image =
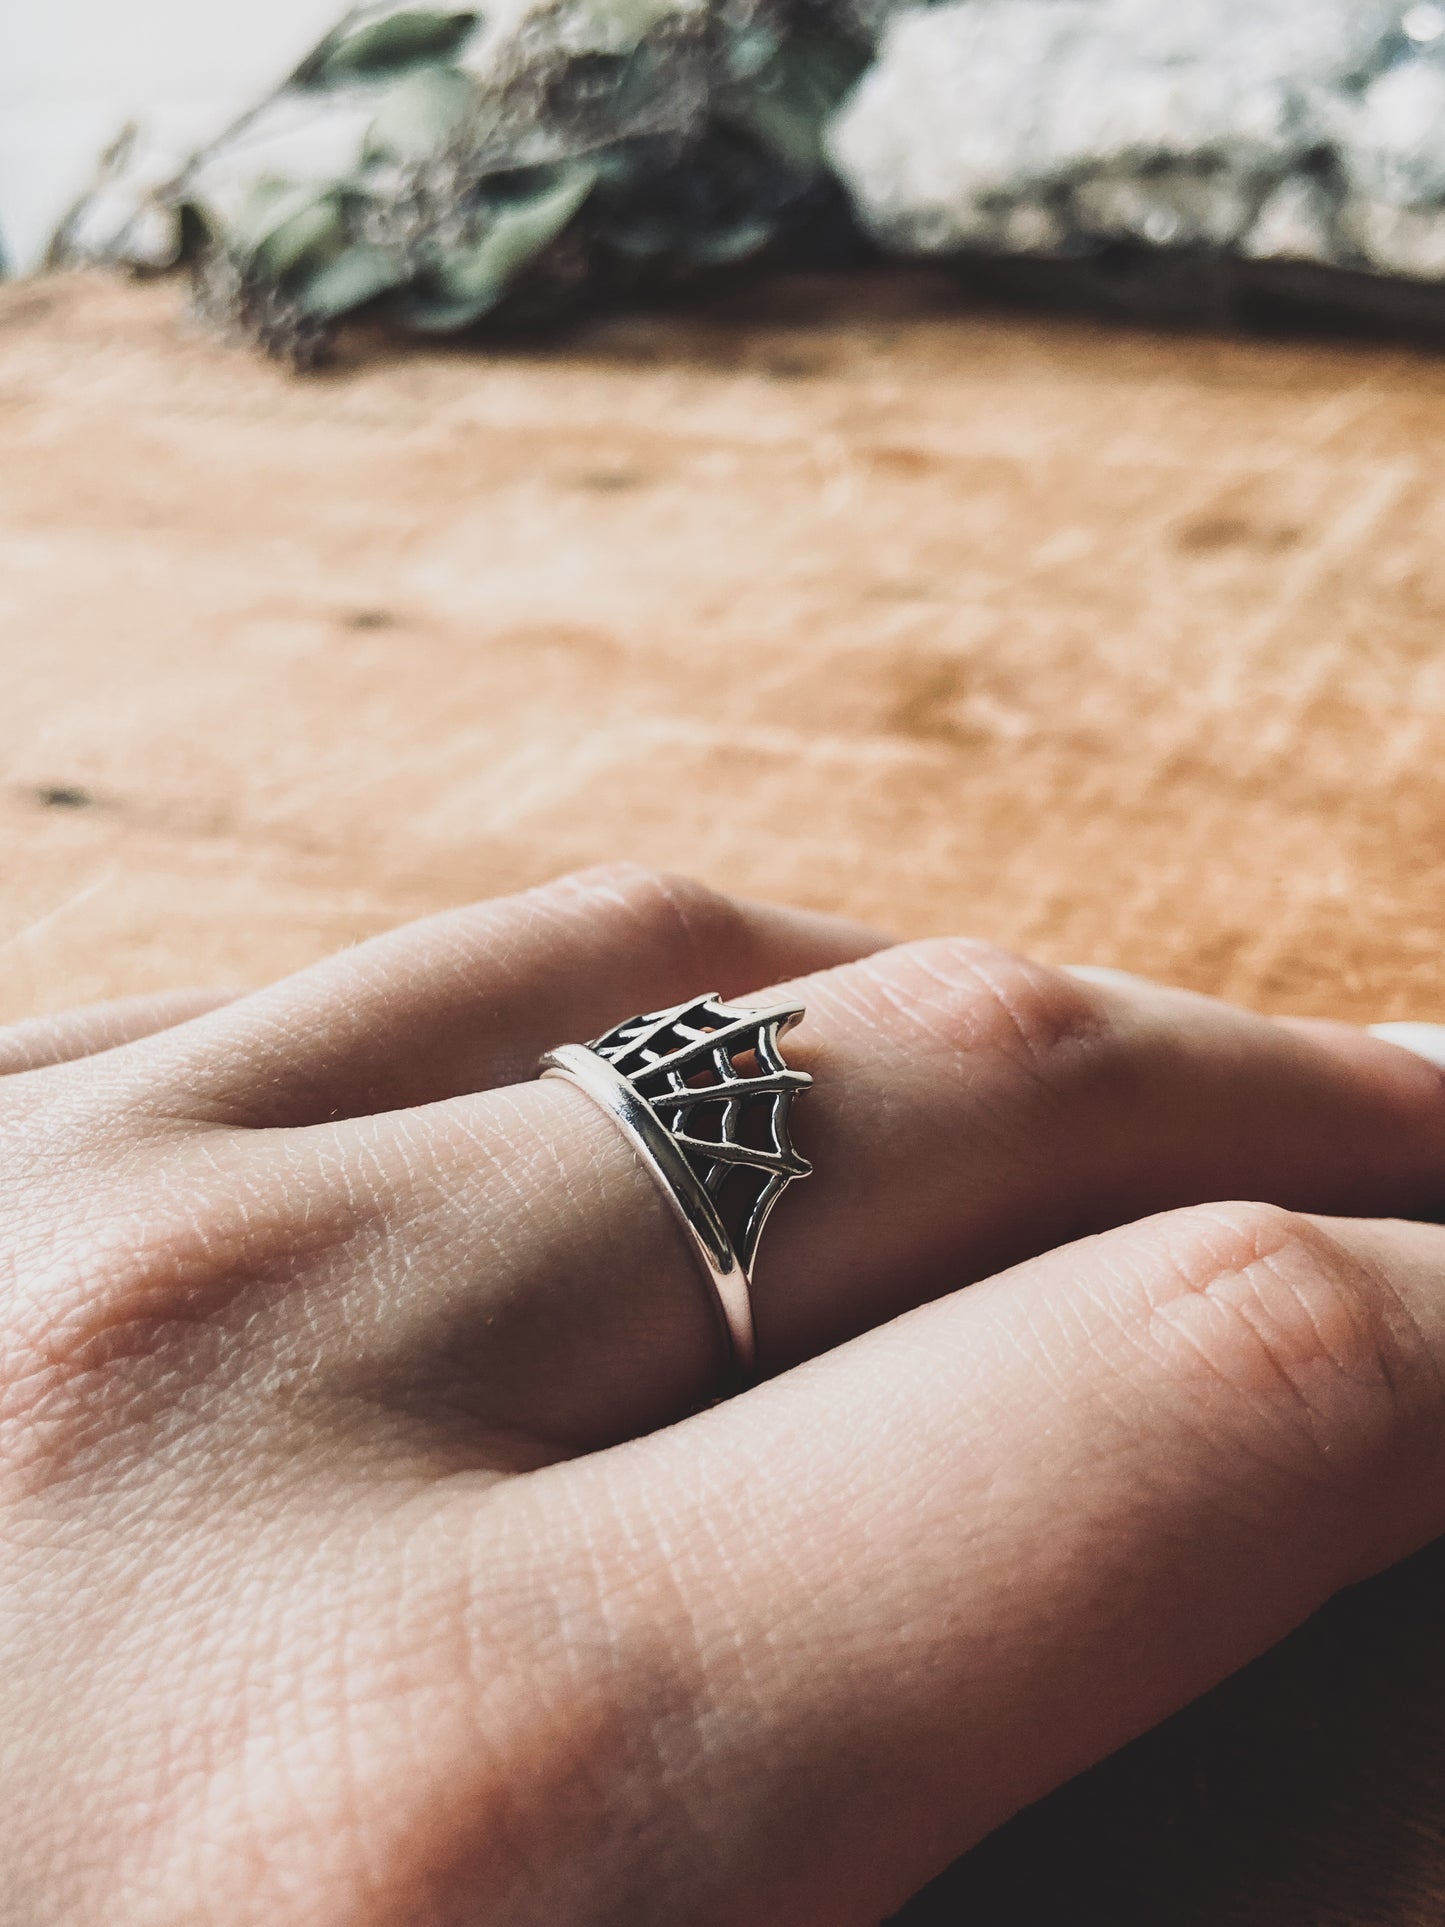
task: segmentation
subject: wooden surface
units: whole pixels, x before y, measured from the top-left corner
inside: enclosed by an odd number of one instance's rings
[[[722,886],[849,910],[907,934],[965,928],[1057,960],[1120,964],[1282,1011],[1445,1018],[1445,363],[1366,345],[1171,339],[969,307],[939,278],[792,282],[718,307],[603,322],[564,343],[498,354],[359,341],[335,372],[302,382],[185,331],[177,290],[84,280],[0,289],[0,1019],[159,984],[256,982],[413,914],[612,855],[687,868]],[[1434,1554],[1337,1604],[1258,1668],[1000,1834],[912,1912],[915,1919],[1016,1927],[1438,1923],[1445,1915],[1445,1554]]]

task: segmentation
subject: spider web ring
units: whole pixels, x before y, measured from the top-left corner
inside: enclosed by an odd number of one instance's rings
[[[631,1017],[588,1045],[564,1044],[541,1058],[541,1075],[564,1078],[582,1089],[619,1124],[667,1197],[708,1280],[711,1299],[738,1376],[751,1378],[757,1353],[750,1288],[752,1263],[763,1226],[788,1184],[812,1168],[791,1144],[788,1116],[793,1098],[813,1081],[783,1061],[779,1040],[804,1014],[801,1004],[757,1008],[725,1005],[715,993],[705,993],[673,1008]],[[714,1134],[692,1124],[699,1116],[712,1122]]]

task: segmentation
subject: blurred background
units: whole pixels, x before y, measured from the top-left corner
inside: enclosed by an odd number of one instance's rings
[[[0,67],[0,244],[10,273],[28,272],[38,265],[57,223],[95,178],[100,158],[128,122],[151,127],[156,142],[173,153],[178,164],[295,64],[337,15],[335,0],[252,0],[243,8],[198,4],[193,0],[144,0],[123,7],[96,0],[52,0],[52,4],[13,6],[5,22]]]
[[[963,929],[1060,962],[1114,964],[1260,1006],[1364,1021],[1445,1016],[1445,360],[1445,12],[1368,0],[970,0],[931,9],[786,0],[513,0],[485,11],[256,0],[246,9],[59,1],[9,18],[0,88],[0,225],[12,270],[0,300],[0,1020],[165,984],[252,985],[407,917],[618,856],[873,920],[902,936]],[[1003,1831],[909,1914],[976,1927],[1414,1927],[1445,1918],[1445,1562],[1436,1551],[1343,1600],[1238,1681]]]

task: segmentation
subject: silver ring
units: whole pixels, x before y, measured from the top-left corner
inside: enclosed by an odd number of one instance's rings
[[[543,1055],[541,1076],[564,1078],[581,1088],[623,1128],[640,1158],[660,1183],[700,1260],[736,1371],[744,1379],[752,1377],[757,1353],[750,1285],[753,1260],[766,1219],[789,1183],[813,1168],[791,1145],[788,1128],[791,1099],[814,1080],[784,1064],[778,1040],[804,1015],[800,1003],[760,1009],[725,1004],[711,992],[669,1009],[631,1017],[588,1045],[565,1044]]]

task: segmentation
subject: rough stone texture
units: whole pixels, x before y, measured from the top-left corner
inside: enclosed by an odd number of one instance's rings
[[[1236,251],[1247,258],[1300,260],[1428,280],[1445,277],[1445,7],[1390,0],[1070,0],[961,0],[956,4],[899,13],[887,30],[880,56],[831,129],[831,154],[870,228],[886,246],[925,253],[986,249],[1065,255],[1122,242],[1152,248]]]
[[[0,289],[0,608],[4,612],[0,758],[0,1015],[167,984],[257,982],[405,917],[614,855],[688,868],[723,886],[845,909],[909,934],[964,928],[1057,959],[1119,964],[1280,1009],[1365,1018],[1445,1016],[1445,365],[1406,351],[1163,338],[969,310],[941,277],[786,283],[747,307],[601,324],[568,347],[489,361],[457,349],[356,346],[351,364],[309,381],[178,330],[173,290],[87,280]],[[912,1912],[912,1920],[994,1927],[1435,1927],[1445,1914],[1445,1557],[1439,1550],[1338,1603],[1250,1673],[1000,1834]]]

